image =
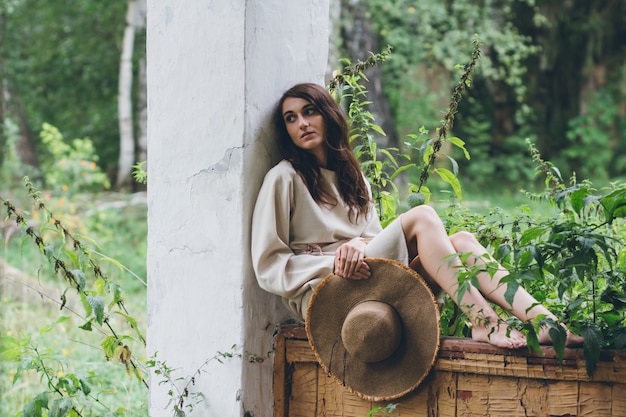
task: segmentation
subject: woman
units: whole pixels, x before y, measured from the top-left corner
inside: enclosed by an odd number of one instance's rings
[[[512,306],[503,298],[507,286],[500,285],[500,280],[509,273],[501,267],[493,276],[486,272],[477,275],[480,288],[472,287],[459,301],[456,292],[458,282],[456,277],[460,262],[452,260],[455,253],[473,253],[468,262],[492,262],[485,249],[471,233],[462,232],[448,236],[439,217],[431,207],[424,205],[409,210],[382,231],[372,200],[369,186],[349,145],[347,121],[343,112],[326,90],[319,85],[307,83],[294,86],[285,93],[279,102],[275,115],[279,144],[285,158],[267,173],[258,197],[253,217],[252,234],[252,255],[254,268],[260,287],[282,297],[286,305],[298,318],[303,319],[314,288],[325,276],[334,273],[347,279],[368,279],[370,272],[364,257],[375,257],[397,260],[417,270],[432,287],[439,286],[455,300],[472,323],[472,339],[502,347],[515,348],[525,346],[526,340],[523,334],[501,322],[488,300],[509,310],[522,321],[530,320],[540,315],[557,319],[522,288],[517,290]],[[551,343],[547,328],[539,332],[539,343]],[[579,344],[583,339],[568,332],[567,345]]]

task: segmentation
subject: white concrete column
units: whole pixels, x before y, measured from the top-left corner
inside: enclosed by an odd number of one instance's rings
[[[265,172],[277,160],[270,115],[281,93],[295,83],[303,81],[323,82],[328,52],[328,0],[148,0],[147,43],[148,81],[148,306],[149,310],[148,352],[177,370],[173,376],[181,387],[194,377],[195,383],[188,387],[192,393],[201,393],[204,399],[197,405],[191,396],[185,400],[194,405],[192,416],[272,416],[271,359],[261,363],[249,363],[239,358],[205,362],[236,344],[238,353],[265,354],[272,349],[272,331],[284,315],[279,302],[258,288],[250,266],[249,249],[250,218],[257,192]],[[151,375],[150,416],[173,416],[167,384],[160,385],[161,376]]]

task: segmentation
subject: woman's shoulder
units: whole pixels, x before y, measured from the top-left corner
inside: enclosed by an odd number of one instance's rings
[[[292,164],[286,160],[282,160],[273,167],[266,173],[265,178],[266,181],[272,180],[275,181],[280,179],[287,180],[297,177],[298,175]]]

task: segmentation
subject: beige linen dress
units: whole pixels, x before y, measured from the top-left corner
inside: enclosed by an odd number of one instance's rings
[[[279,296],[296,318],[304,320],[307,304],[316,285],[333,271],[335,250],[342,244],[354,238],[371,239],[366,247],[365,256],[396,260],[408,264],[408,253],[404,236],[399,219],[395,221],[382,231],[374,205],[366,216],[359,216],[356,223],[350,221],[348,207],[343,202],[338,191],[335,172],[321,168],[322,175],[338,202],[335,206],[321,205],[315,202],[302,179],[288,161],[283,160],[267,173],[257,199],[252,221],[251,251],[253,266],[259,285],[265,290]]]

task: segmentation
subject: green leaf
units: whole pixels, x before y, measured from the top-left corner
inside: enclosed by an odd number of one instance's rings
[[[385,217],[390,217],[395,216],[396,210],[396,204],[394,198],[389,193],[383,192],[380,196],[380,200],[381,214]]]
[[[69,397],[63,397],[53,400],[48,417],[66,417],[72,408],[72,404]]]
[[[588,190],[584,188],[579,188],[570,194],[570,202],[572,207],[576,213],[576,214],[580,215],[581,211],[584,207],[585,198],[588,194]]]
[[[447,155],[446,156],[450,162],[452,167],[452,171],[455,176],[457,176],[459,171],[458,164],[455,159]]]
[[[23,348],[23,344],[16,339],[10,336],[0,337],[0,361],[16,361],[22,356]]]
[[[65,254],[71,262],[75,265],[79,265],[78,257],[76,253],[74,251],[70,250],[65,250],[64,252]]]
[[[375,124],[371,124],[370,127],[370,128],[383,136],[386,136],[386,134],[382,129],[381,127]]]
[[[83,234],[77,234],[76,236],[82,241],[87,241],[94,245],[96,248],[100,248],[101,246],[91,237],[87,235]],[[139,163],[135,165],[145,164],[147,162],[145,161],[143,163]],[[88,252],[91,253],[91,252],[92,251]]]
[[[565,346],[567,336],[566,329],[557,323],[552,324],[554,325],[550,325],[549,334],[557,357],[561,362],[564,356]]]
[[[370,417],[374,415],[376,413],[380,412],[382,410],[381,407],[376,407],[369,410],[369,411],[366,415],[366,417]]]
[[[416,166],[415,164],[408,164],[400,167],[392,173],[392,174],[389,179],[392,181],[401,173],[407,170]]]
[[[119,284],[108,281],[107,284],[106,288],[108,292],[113,294],[113,296],[109,304],[109,308],[110,308],[114,305],[122,301],[123,301],[122,291],[120,286],[119,285]]]
[[[89,384],[83,379],[79,379],[80,387],[83,392],[85,395],[89,395],[91,391],[91,388]]]
[[[454,136],[447,139],[458,148],[462,150],[463,150],[465,158],[470,161],[470,155],[465,146],[465,142],[459,138]]]
[[[514,298],[516,293],[519,288],[519,283],[516,281],[512,281],[507,283],[505,292],[504,297],[507,303],[512,306]]]
[[[536,227],[531,227],[525,230],[522,234],[520,241],[520,245],[526,245],[530,242],[544,234],[550,228],[542,226],[538,226]]]
[[[70,271],[74,278],[77,282],[81,291],[85,288],[86,281],[86,277],[83,271],[79,269],[74,269]]]
[[[432,145],[430,143],[426,148],[423,155],[423,162],[426,164],[428,164],[430,159],[430,156],[434,153],[434,149]]]
[[[527,344],[529,350],[541,354],[541,350],[540,345],[537,334],[532,324],[528,323],[524,323],[523,328],[527,330],[526,336]]]
[[[98,278],[95,282],[94,284],[96,291],[97,294],[99,295],[103,295],[106,283],[106,281],[102,278]]]
[[[116,337],[112,336],[108,336],[108,337],[104,339],[101,343],[101,345],[106,356],[110,359],[114,357],[114,353],[116,348],[118,347],[120,343],[118,339]]]
[[[87,331],[92,331],[92,321],[91,319],[89,320],[82,325],[78,327],[81,329]]]
[[[607,222],[612,223],[614,219],[618,218],[622,218],[626,217],[626,189],[619,189],[600,199],[600,202],[604,209],[605,218]]]
[[[24,406],[21,417],[42,417],[42,409],[48,409],[48,394],[45,392],[38,395]]]
[[[443,180],[451,186],[458,200],[462,202],[462,192],[461,188],[460,183],[454,174],[448,170],[444,168],[438,168],[434,170]]]
[[[124,266],[117,260],[113,258],[109,257],[102,257],[101,259],[100,257],[100,262],[108,262],[112,264],[117,267],[120,271],[124,271]]]
[[[380,152],[386,156],[392,163],[395,169],[396,168],[399,166],[399,165],[393,155],[386,149],[380,149],[379,152]]]
[[[127,314],[123,313],[119,311],[116,311],[115,314],[117,314],[125,318],[126,320],[131,326],[136,327],[137,327],[137,322],[135,318]]]
[[[103,323],[104,315],[105,299],[101,296],[87,296],[86,299],[93,311],[96,321],[99,325]]]
[[[512,249],[510,245],[508,244],[502,243],[497,247],[495,252],[494,255],[495,259],[499,260],[503,260],[505,258],[511,253]]]
[[[600,357],[600,353],[603,343],[602,333],[599,327],[594,324],[587,324],[581,328],[581,335],[584,339],[583,349],[586,362],[586,369],[588,376],[592,376]]]
[[[42,335],[49,332],[50,331],[58,324],[62,323],[70,319],[70,317],[68,316],[62,316],[59,318],[54,322],[45,326],[40,329],[39,334]]]
[[[87,297],[84,292],[81,292],[80,294],[81,302],[85,311],[85,316],[90,316],[92,313],[92,308],[87,299]]]

